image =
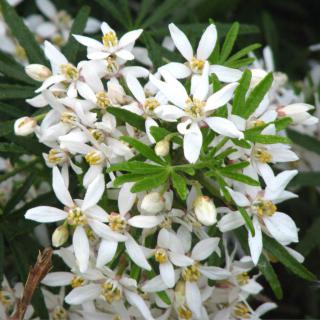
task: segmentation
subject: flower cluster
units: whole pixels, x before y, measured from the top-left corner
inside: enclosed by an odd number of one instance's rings
[[[38,64],[26,65],[26,74],[40,83],[35,96],[27,101],[33,107],[42,108],[36,117],[24,117],[15,121],[15,133],[22,136],[34,133],[49,150],[43,155],[46,165],[52,169],[52,188],[60,203],[58,207],[40,206],[27,210],[25,218],[42,223],[58,223],[52,235],[52,245],[58,248],[55,252],[65,263],[70,271],[52,271],[44,278],[43,284],[50,287],[66,287],[66,297],[63,289],[58,298],[45,289],[51,319],[235,319],[257,319],[276,305],[267,301],[254,310],[249,304],[251,297],[260,293],[263,288],[256,280],[261,274],[255,269],[260,259],[271,259],[263,250],[264,239],[273,241],[299,262],[304,258],[288,245],[298,242],[298,228],[290,216],[281,211],[280,203],[297,196],[286,189],[298,170],[279,171],[279,164],[296,162],[298,157],[288,143],[284,130],[288,125],[304,127],[315,124],[318,119],[308,113],[314,106],[289,100],[284,87],[284,75],[273,72],[272,67],[257,63],[246,68],[224,63],[217,56],[218,33],[214,24],[210,24],[203,33],[195,50],[182,30],[171,22],[169,29],[174,46],[182,56],[181,62],[170,62],[158,68],[151,66],[147,50],[134,45],[144,30],[137,29],[120,36],[104,21],[100,40],[73,34],[75,39],[87,49],[87,59],[73,65],[50,41],[44,41],[44,51],[51,68]],[[246,231],[242,250],[231,230]],[[72,307],[65,310],[63,300]]]

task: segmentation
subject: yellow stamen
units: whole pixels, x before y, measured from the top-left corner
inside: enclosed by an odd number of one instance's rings
[[[98,129],[89,129],[90,132],[96,141],[97,140],[99,142],[103,142],[105,139],[105,135],[103,131]]]
[[[109,224],[110,228],[114,231],[120,232],[124,232],[126,228],[127,224],[126,220],[121,216],[119,215],[121,214],[112,213],[109,217]]]
[[[193,282],[197,281],[200,277],[200,273],[198,263],[195,263],[191,266],[189,266],[185,268],[182,272],[182,278],[186,281]]]
[[[103,158],[102,154],[98,151],[91,151],[85,155],[85,159],[89,165],[97,165],[102,163],[103,162]]]
[[[256,160],[263,163],[268,163],[272,161],[272,156],[265,148],[261,147],[262,148],[258,147],[260,148],[255,148],[253,153]]]
[[[60,119],[62,123],[70,124],[74,124],[74,123],[77,119],[76,115],[75,114],[71,112],[66,111],[64,112],[60,115]]]
[[[102,41],[105,47],[113,47],[117,45],[118,41],[116,34],[112,31],[108,31],[110,32],[105,33],[102,38]]]
[[[237,303],[233,310],[233,313],[234,317],[242,319],[250,319],[250,311],[249,309],[244,303],[240,302],[241,303]]]
[[[122,296],[122,293],[120,289],[117,285],[110,281],[105,281],[107,282],[103,283],[101,287],[102,287],[101,294],[102,296],[107,302],[112,303],[112,302],[121,300]]]
[[[96,99],[97,99],[96,103],[99,108],[104,109],[105,109],[111,104],[106,92],[105,91],[101,91],[96,93]]]
[[[72,288],[76,288],[84,285],[85,281],[85,279],[81,277],[77,276],[74,276],[71,281],[70,284]]]
[[[237,275],[236,278],[237,281],[239,285],[244,285],[248,283],[250,278],[247,272],[243,272],[243,273]]]
[[[18,44],[17,44],[15,48],[16,53],[16,57],[21,60],[26,60],[27,58],[26,52],[24,48]]]
[[[194,118],[198,118],[203,116],[204,115],[204,111],[203,108],[205,104],[205,102],[199,100],[194,98],[189,97],[186,101],[186,106],[184,110],[190,117]]]
[[[66,79],[69,81],[74,81],[78,79],[79,77],[79,73],[76,67],[71,64],[67,63],[69,64],[64,64],[60,65],[60,69],[62,74],[65,75]]]
[[[75,207],[71,209],[70,209],[68,213],[67,220],[68,224],[73,225],[71,226],[84,225],[88,222],[87,221],[86,217],[83,213],[79,207]]]
[[[56,149],[51,149],[48,154],[48,162],[55,165],[63,162],[65,158],[64,159],[64,154],[60,151]]]
[[[52,312],[52,320],[68,320],[69,318],[67,311],[62,307],[61,306],[57,306]]]
[[[166,262],[168,261],[168,257],[166,252],[167,251],[162,248],[158,248],[157,250],[156,248],[155,255],[155,260],[159,263],[161,264]]]
[[[156,99],[151,97],[152,98],[147,98],[144,103],[144,109],[148,110],[149,111],[154,111],[160,104]]]
[[[192,318],[192,312],[187,306],[183,305],[178,308],[178,311],[179,319],[183,319],[188,320]]]
[[[193,72],[197,73],[201,73],[204,67],[205,61],[203,60],[198,59],[194,57],[193,57],[189,63],[190,67],[191,68]]]
[[[268,200],[259,199],[255,201],[252,206],[254,213],[258,215],[261,218],[265,216],[271,216],[276,212],[277,208],[275,204],[272,201]]]

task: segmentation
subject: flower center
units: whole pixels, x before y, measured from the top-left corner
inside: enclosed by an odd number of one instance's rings
[[[103,41],[104,46],[108,48],[116,46],[118,42],[117,36],[116,36],[115,32],[111,31],[110,31],[106,33],[105,33],[102,38],[102,43]]]
[[[191,68],[193,72],[197,73],[201,73],[203,69],[205,62],[204,60],[200,60],[195,57],[193,57],[189,63],[190,67]]]
[[[119,214],[112,213],[109,217],[109,225],[112,230],[118,232],[124,232],[126,228],[127,224],[126,220]]]
[[[250,319],[250,311],[249,309],[244,303],[240,302],[241,303],[237,303],[235,307],[233,308],[233,312],[232,312],[234,317],[242,319]]]
[[[254,128],[265,125],[265,122],[262,120],[259,119],[255,120],[251,122],[250,123],[249,127],[252,128]]]
[[[76,123],[77,118],[75,114],[71,112],[66,111],[61,114],[60,119],[62,123],[70,124],[74,124],[75,121]]]
[[[199,270],[198,263],[195,263],[191,266],[189,266],[184,269],[182,273],[182,277],[185,281],[194,282],[198,280],[200,276],[200,272]]]
[[[103,142],[105,139],[105,135],[103,131],[98,129],[89,129],[90,133],[92,134],[93,138],[99,142]]]
[[[192,318],[192,313],[191,311],[187,306],[183,305],[179,307],[178,310],[179,319],[183,319],[188,320]]]
[[[260,148],[255,148],[253,153],[256,160],[263,163],[268,163],[272,161],[272,156],[265,148],[259,147]]]
[[[12,302],[12,300],[8,292],[2,291],[0,289],[0,302],[5,306],[9,306]]]
[[[102,152],[96,151],[91,151],[85,155],[85,159],[89,165],[97,165],[102,163],[103,161],[103,157],[101,153]]]
[[[156,248],[155,255],[155,259],[157,262],[161,264],[167,262],[168,260],[167,251],[162,248],[158,248],[157,250]]]
[[[276,212],[277,208],[275,204],[272,201],[268,200],[259,199],[253,203],[253,211],[261,218],[265,216],[271,216]]]
[[[51,149],[48,154],[48,162],[52,164],[59,164],[63,162],[65,158],[63,153],[57,149]]]
[[[87,222],[86,217],[78,206],[74,208],[70,209],[68,213],[67,220],[68,224],[72,225],[70,226],[85,225]]]
[[[60,69],[62,74],[65,75],[66,79],[69,81],[74,81],[78,79],[79,77],[79,73],[76,67],[71,64],[67,63],[69,64],[64,64],[60,65]]]
[[[106,62],[106,68],[108,73],[111,74],[116,74],[119,70],[120,68],[118,63],[117,62],[115,57],[111,56],[110,56],[105,60]]]
[[[96,103],[99,108],[104,109],[105,109],[111,104],[106,92],[105,91],[101,91],[96,93],[96,99],[97,99]]]
[[[155,98],[151,97],[152,98],[147,98],[144,103],[144,109],[148,110],[149,111],[154,111],[154,109],[156,109],[160,104]]]
[[[85,281],[85,279],[81,277],[77,276],[75,276],[71,279],[70,284],[72,288],[74,288],[78,287],[83,286],[83,285]]]
[[[67,312],[63,307],[59,306],[55,307],[55,308],[52,313],[52,319],[55,320],[68,320],[69,318]]]
[[[122,293],[119,287],[114,283],[110,281],[105,281],[107,282],[103,283],[101,287],[102,287],[101,294],[105,299],[107,302],[111,303],[115,301],[119,301],[122,297]]]
[[[203,116],[204,115],[204,111],[203,108],[205,104],[206,103],[197,99],[189,97],[186,101],[186,106],[184,110],[190,117],[194,118],[198,118]]]
[[[248,283],[250,278],[247,272],[243,272],[243,273],[237,275],[236,278],[237,281],[239,285],[244,285]]]

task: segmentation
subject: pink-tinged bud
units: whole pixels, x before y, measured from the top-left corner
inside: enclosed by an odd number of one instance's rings
[[[39,64],[30,64],[25,67],[25,71],[28,76],[33,79],[33,80],[42,82],[52,75],[52,73],[50,69],[43,65]]]
[[[162,195],[158,192],[151,192],[144,197],[141,204],[141,209],[151,214],[155,214],[163,210],[165,205],[165,201]]]
[[[217,221],[217,212],[215,206],[213,202],[209,197],[205,196],[198,196],[195,200],[193,206],[194,204],[194,211],[197,218],[199,222],[206,226],[210,226],[216,223]]]
[[[32,134],[35,130],[37,123],[35,119],[31,117],[24,117],[17,119],[14,124],[14,131],[16,135],[21,136],[26,136]]]

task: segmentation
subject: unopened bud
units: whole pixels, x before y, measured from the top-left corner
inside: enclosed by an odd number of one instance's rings
[[[31,117],[23,117],[18,119],[17,119],[14,124],[14,131],[16,135],[21,136],[26,136],[34,132],[37,123],[35,119]]]
[[[52,235],[52,243],[54,247],[59,247],[65,243],[68,239],[69,235],[68,227],[65,225],[60,225],[60,226],[56,228]]]
[[[42,82],[52,75],[52,73],[50,69],[43,65],[39,64],[30,64],[25,67],[25,71],[29,77],[33,79],[34,80]]]
[[[155,153],[159,156],[163,157],[169,154],[170,144],[168,140],[164,139],[160,141],[156,143],[155,148]]]
[[[141,209],[151,214],[155,214],[159,212],[164,209],[165,203],[165,201],[161,194],[158,192],[151,192],[144,197],[141,204]]]
[[[205,196],[198,196],[194,202],[194,211],[197,218],[203,225],[210,226],[216,223],[217,221],[217,214],[215,206],[213,202],[209,197]]]

